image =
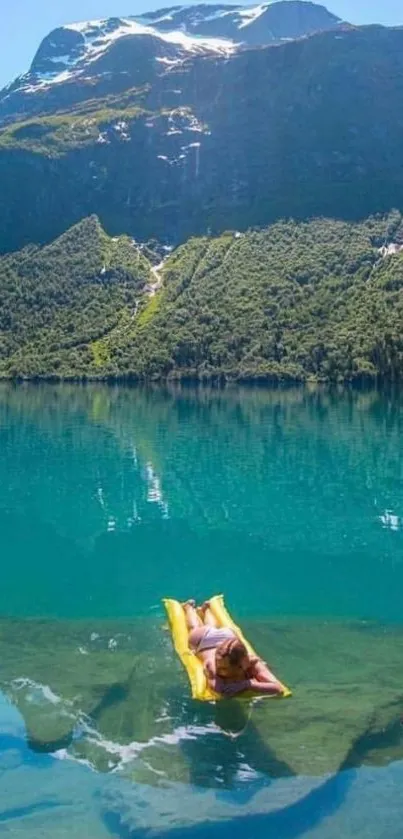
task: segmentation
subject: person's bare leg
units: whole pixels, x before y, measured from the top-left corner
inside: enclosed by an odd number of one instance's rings
[[[202,621],[197,612],[196,607],[196,602],[193,600],[189,600],[182,604],[185,614],[187,625],[189,632],[201,626],[202,626]]]
[[[182,604],[185,614],[188,631],[189,632],[188,639],[189,646],[196,649],[205,631],[205,628],[201,619],[196,609],[196,604],[194,600],[190,600]]]
[[[219,626],[211,610],[209,601],[205,601],[202,605],[200,610],[203,617],[203,621],[204,625],[216,628]]]

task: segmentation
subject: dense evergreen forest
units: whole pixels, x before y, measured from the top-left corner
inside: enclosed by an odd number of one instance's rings
[[[346,381],[400,378],[403,368],[403,220],[395,210],[385,217],[373,217],[355,224],[323,218],[303,223],[289,221],[242,233],[229,231],[216,238],[193,238],[173,252],[156,268],[161,256],[125,236],[109,238],[95,216],[82,221],[51,244],[43,247],[31,246],[0,258],[0,373],[3,377],[102,378],[140,379],[181,378],[250,381]]]

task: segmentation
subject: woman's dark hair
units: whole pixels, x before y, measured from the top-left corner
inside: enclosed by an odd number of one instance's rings
[[[237,666],[247,654],[247,650],[245,646],[238,638],[234,638],[219,645],[217,652],[219,652],[220,657],[227,657],[232,667],[233,666]]]

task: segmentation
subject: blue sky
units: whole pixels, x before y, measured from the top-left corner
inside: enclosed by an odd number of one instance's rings
[[[55,27],[68,22],[112,16],[121,16],[133,14],[170,5],[180,4],[180,0],[154,0],[139,2],[139,0],[8,0],[2,12],[0,32],[0,88],[17,75],[27,70],[42,38]],[[403,0],[325,0],[324,5],[341,17],[357,24],[378,22],[387,25],[403,25]],[[246,4],[253,5],[253,1],[246,0]],[[232,0],[234,4],[245,0]]]

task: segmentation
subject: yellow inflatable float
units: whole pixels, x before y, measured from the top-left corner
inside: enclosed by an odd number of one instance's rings
[[[184,610],[180,602],[172,599],[164,599],[164,603],[167,613],[174,646],[181,661],[187,672],[191,686],[192,698],[203,701],[216,701],[224,698],[215,692],[208,684],[204,671],[203,664],[196,654],[189,648],[188,639],[188,630]],[[216,620],[218,626],[232,629],[239,638],[245,645],[250,655],[257,656],[250,643],[245,638],[240,628],[235,624],[225,606],[223,595],[217,595],[210,599],[210,608]],[[282,685],[283,689],[282,695],[276,698],[285,698],[291,696],[291,692],[286,686]],[[246,697],[263,696],[257,692],[249,691],[242,694],[242,698]],[[275,698],[267,695],[264,698]]]

